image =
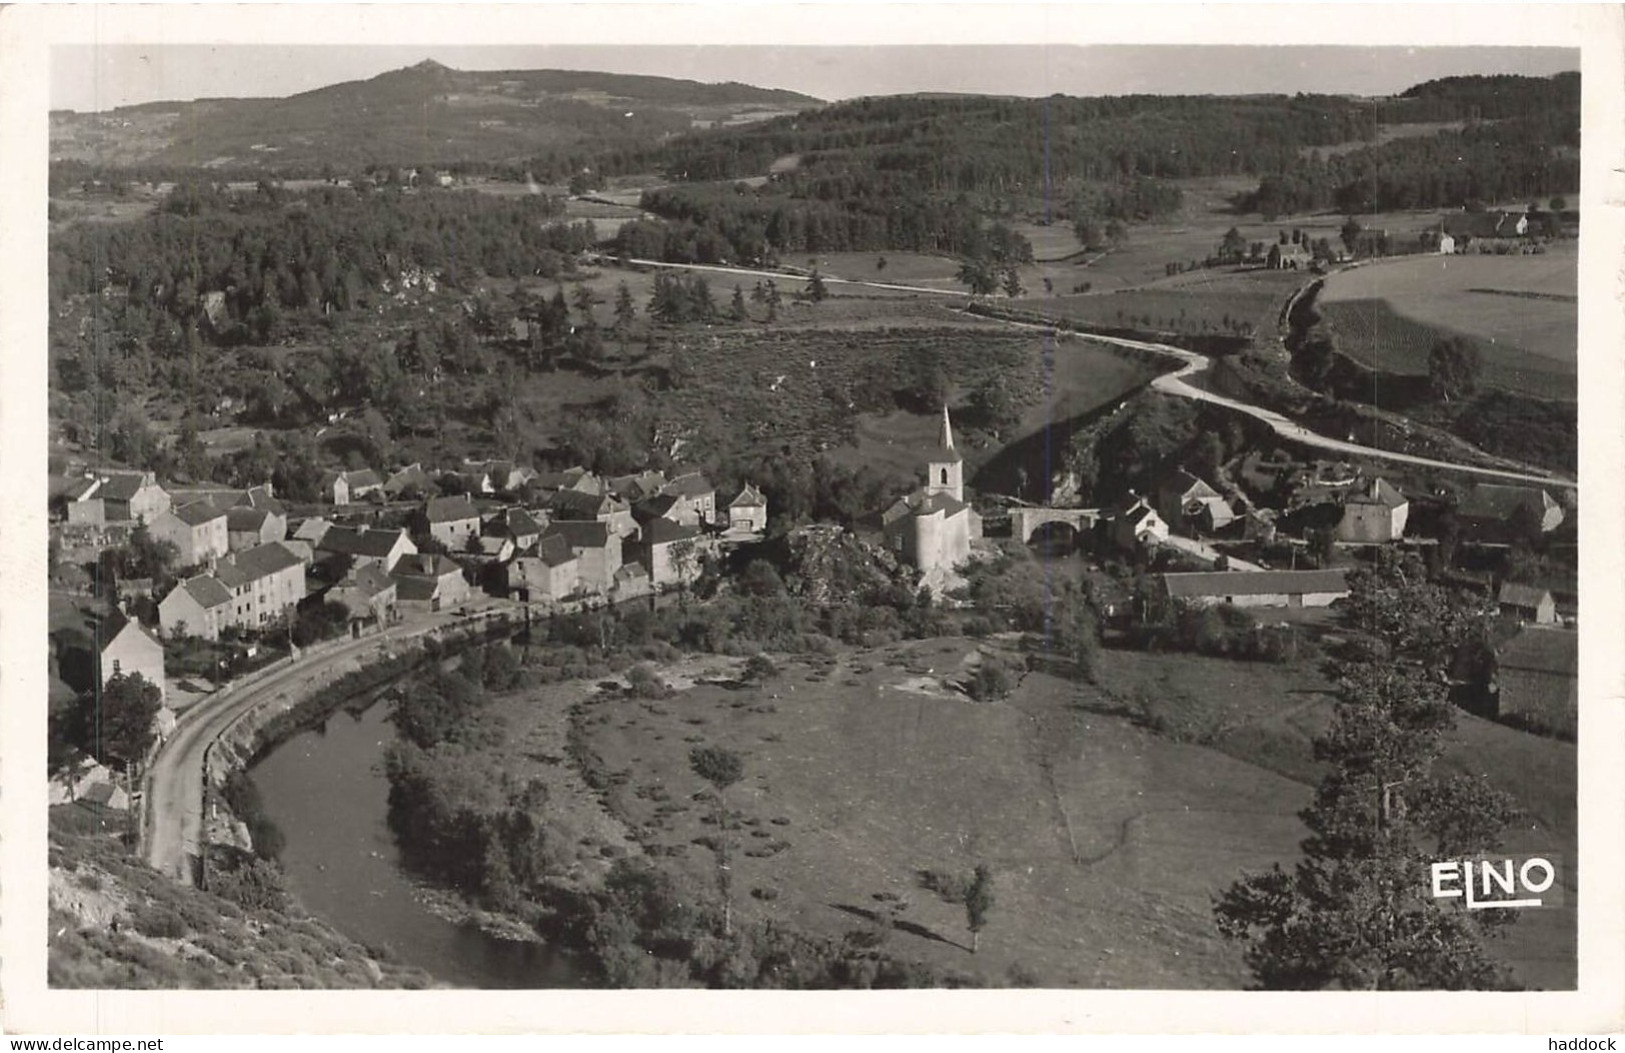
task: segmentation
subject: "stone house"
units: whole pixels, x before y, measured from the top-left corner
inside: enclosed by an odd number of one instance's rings
[[[234,624],[232,593],[212,574],[202,574],[177,583],[159,603],[160,628],[165,637],[192,636],[212,641],[218,639],[222,629]]]
[[[450,552],[460,552],[466,550],[470,537],[479,537],[481,518],[478,510],[466,495],[430,498],[420,511],[418,519],[420,530],[443,545]]]
[[[739,495],[729,503],[729,523],[732,530],[761,534],[767,532],[768,512],[767,501],[762,492],[749,483],[745,483]]]
[[[639,560],[648,571],[650,583],[658,588],[674,585],[686,585],[698,579],[703,568],[699,526],[662,519],[652,520],[646,525],[638,545]]]
[[[1507,582],[1501,586],[1497,598],[1498,608],[1503,615],[1515,618],[1523,623],[1538,625],[1556,625],[1559,619],[1551,591],[1531,586]]]
[[[1336,529],[1338,540],[1350,542],[1385,543],[1400,540],[1403,536],[1408,517],[1409,503],[1406,497],[1384,479],[1374,478],[1350,493],[1344,500],[1342,516]]]
[[[549,537],[560,536],[579,561],[578,576],[581,586],[590,592],[607,593],[613,586],[615,573],[623,563],[623,548],[621,536],[610,529],[607,524],[595,521],[554,521],[548,527],[540,543],[545,545]]]
[[[161,698],[165,696],[166,687],[163,646],[140,623],[115,612],[101,623],[100,678],[103,686],[116,675],[128,676],[138,674],[158,688]]]
[[[229,534],[227,516],[210,502],[198,501],[160,513],[148,523],[148,530],[154,538],[173,544],[178,552],[178,566],[187,567],[205,564],[225,555],[229,549]]]

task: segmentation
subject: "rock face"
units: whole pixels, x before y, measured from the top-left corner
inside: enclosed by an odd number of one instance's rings
[[[827,604],[838,598],[855,598],[900,585],[913,587],[912,571],[900,565],[894,555],[881,546],[870,544],[837,526],[819,525],[795,529],[784,536],[784,565],[790,572],[786,580],[791,590],[816,605]]]

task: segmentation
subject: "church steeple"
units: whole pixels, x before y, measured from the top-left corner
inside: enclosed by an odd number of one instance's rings
[[[964,501],[963,482],[963,458],[954,446],[948,409],[945,403],[937,446],[930,454],[927,464],[926,494],[930,495],[945,494],[959,501]]]

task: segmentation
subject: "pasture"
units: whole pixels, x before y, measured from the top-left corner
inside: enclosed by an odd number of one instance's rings
[[[1017,306],[1062,319],[1096,327],[1154,330],[1190,335],[1236,335],[1248,329],[1260,337],[1274,332],[1281,307],[1293,291],[1310,279],[1306,272],[1253,269],[1216,268],[1189,272],[1154,286],[1119,290],[1102,294],[1032,297],[1019,301]]]
[[[981,983],[1084,987],[1233,988],[1248,982],[1238,952],[1213,929],[1210,898],[1242,873],[1293,861],[1305,831],[1298,817],[1320,772],[1309,746],[1332,712],[1326,683],[1310,664],[1270,666],[1194,657],[1107,651],[1098,688],[1029,672],[1004,703],[974,703],[951,685],[978,660],[1009,645],[949,638],[780,661],[781,675],[757,685],[735,683],[729,659],[717,659],[704,676],[672,676],[676,695],[655,700],[601,691],[577,710],[575,726],[611,783],[604,803],[633,829],[645,852],[701,889],[717,889],[715,810],[687,763],[692,747],[715,744],[741,753],[746,777],[728,792],[730,861],[736,917],[777,920],[830,937],[872,928],[892,895],[908,904],[884,938],[888,951],[975,976]],[[1574,748],[1464,717],[1452,740],[1445,767],[1489,776],[1515,794],[1532,816],[1508,840],[1512,850],[1573,850]],[[1527,983],[1556,988],[1574,983],[1574,914],[1529,911],[1499,948]],[[982,861],[994,868],[996,901],[977,954],[970,954],[963,909],[922,886],[922,871],[962,876]]]
[[[1328,278],[1320,298],[1322,310],[1337,332],[1339,350],[1363,362],[1396,373],[1425,374],[1428,350],[1439,335],[1460,334],[1475,340],[1483,354],[1486,382],[1506,390],[1546,398],[1574,398],[1577,351],[1577,258],[1572,246],[1563,246],[1539,256],[1430,256],[1383,262],[1340,272]]]

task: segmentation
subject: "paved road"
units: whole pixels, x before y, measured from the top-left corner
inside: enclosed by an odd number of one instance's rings
[[[1501,479],[1578,490],[1577,481],[1535,471],[1490,468],[1384,450],[1321,435],[1275,411],[1217,394],[1187,382],[1186,378],[1209,368],[1210,358],[1166,344],[1079,333],[1085,339],[1172,356],[1186,362],[1179,371],[1156,378],[1151,386],[1166,394],[1226,407],[1264,422],[1281,438],[1337,453]],[[726,273],[762,278],[799,277],[778,272],[717,265],[680,264],[634,258],[628,262],[647,266]],[[869,287],[966,299],[963,291],[826,277],[826,283]],[[1052,326],[998,319],[1008,325],[1045,331],[1056,331]]]
[[[276,667],[236,682],[230,691],[212,695],[189,710],[152,762],[146,786],[149,815],[148,864],[166,875],[189,885],[193,879],[190,861],[198,856],[203,839],[203,779],[205,751],[236,719],[258,705],[280,699],[293,700],[341,674],[362,666],[363,658],[410,637],[454,624],[461,617],[453,611],[393,626],[384,633],[327,645],[290,665]]]

